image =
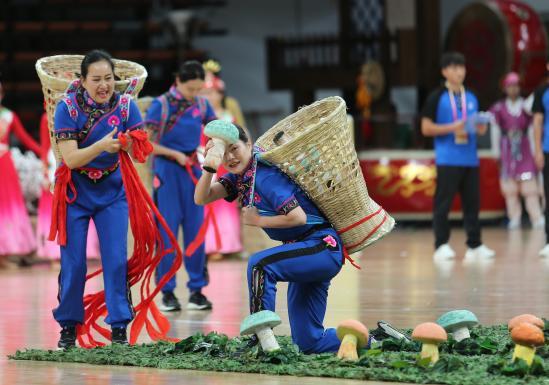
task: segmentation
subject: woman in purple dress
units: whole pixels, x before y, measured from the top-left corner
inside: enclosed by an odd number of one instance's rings
[[[501,135],[500,145],[501,157],[501,167],[500,184],[506,203],[509,220],[508,229],[516,229],[520,227],[522,211],[520,197],[524,197],[526,209],[533,227],[538,228],[544,228],[544,219],[541,211],[539,190],[537,184],[537,171],[533,157],[527,133],[532,117],[525,111],[523,99],[520,95],[519,76],[512,71],[505,76],[503,83],[506,98],[495,103],[490,110],[493,117],[492,123],[499,128]]]

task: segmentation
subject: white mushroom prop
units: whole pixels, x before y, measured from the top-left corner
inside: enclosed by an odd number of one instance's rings
[[[266,310],[251,314],[246,318],[245,318],[240,327],[240,334],[243,335],[256,334],[264,352],[270,352],[281,349],[275,337],[272,329],[281,323],[281,319],[276,313]]]
[[[448,333],[452,333],[454,339],[458,342],[471,337],[468,329],[478,324],[478,320],[474,313],[470,311],[466,310],[453,310],[442,315],[436,322],[436,323],[444,328]]]
[[[220,165],[223,159],[227,144],[233,144],[237,142],[239,138],[238,128],[233,124],[224,120],[213,120],[206,125],[203,134],[212,139],[214,145],[208,152],[203,166],[206,171],[213,173],[217,171],[210,165]]]

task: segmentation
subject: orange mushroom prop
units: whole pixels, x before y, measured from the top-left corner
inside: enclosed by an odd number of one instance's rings
[[[524,322],[532,324],[543,330],[545,325],[544,326],[544,321],[536,316],[531,314],[523,314],[515,317],[511,319],[508,323],[508,330],[511,331],[515,328],[514,327]]]
[[[529,367],[531,365],[535,355],[536,347],[544,345],[544,332],[538,327],[531,323],[523,322],[514,327],[511,332],[511,337],[516,345],[513,354],[513,362],[517,357],[525,360]]]
[[[436,363],[439,359],[438,345],[442,342],[447,341],[447,332],[439,325],[432,322],[428,322],[418,325],[413,331],[411,339],[422,342],[422,350],[420,354],[421,358],[430,358],[432,364]]]

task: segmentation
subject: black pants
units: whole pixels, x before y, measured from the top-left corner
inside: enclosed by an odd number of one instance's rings
[[[464,225],[467,237],[466,243],[468,247],[475,248],[481,245],[481,233],[479,219],[480,192],[479,189],[479,167],[445,166],[437,166],[437,181],[434,202],[433,224],[435,237],[435,249],[443,244],[448,243],[450,236],[450,226],[448,215],[455,195],[458,191],[461,197]]]
[[[544,194],[546,199],[545,208],[545,224],[546,242],[549,242],[549,205],[547,201],[547,197],[549,197],[549,153],[544,153],[544,157],[545,161],[543,169]]]

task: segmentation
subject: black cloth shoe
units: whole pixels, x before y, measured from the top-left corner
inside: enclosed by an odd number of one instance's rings
[[[378,322],[378,327],[370,332],[370,335],[377,341],[381,341],[387,338],[404,339],[409,342],[411,342],[410,338],[396,328],[389,324],[388,322],[382,320]]]
[[[111,339],[113,344],[128,345],[127,335],[126,331],[126,327],[115,327],[113,328],[112,329],[112,335]]]
[[[212,303],[199,291],[191,293],[187,306],[187,310],[211,310],[212,308]]]
[[[58,348],[63,350],[71,348],[76,346],[76,327],[74,326],[66,326],[64,327],[63,327],[60,333],[60,338],[58,342]]]
[[[177,311],[181,310],[181,306],[178,299],[177,298],[174,294],[173,292],[163,292],[162,304],[159,309],[166,312]]]

